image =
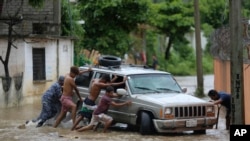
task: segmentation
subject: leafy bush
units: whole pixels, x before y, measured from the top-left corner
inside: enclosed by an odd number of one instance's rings
[[[92,62],[86,57],[82,54],[77,54],[79,55],[75,55],[74,58],[74,64],[77,66],[83,66],[87,64],[91,64]]]
[[[187,75],[196,75],[196,61],[195,52],[194,48],[193,48],[189,46],[184,43],[179,42],[178,44],[177,42],[171,51],[171,57],[170,55],[169,60],[166,61],[164,57],[158,57],[159,64],[160,66],[160,70],[162,70],[170,72],[174,75],[184,76]],[[209,74],[213,73],[213,59],[211,55],[210,56],[208,52],[205,52],[202,59],[203,74]]]

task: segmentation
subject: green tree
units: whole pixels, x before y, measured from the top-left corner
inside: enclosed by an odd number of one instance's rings
[[[85,64],[82,63],[87,62],[84,60],[87,60],[87,57],[80,54],[82,47],[83,47],[84,33],[85,32],[82,25],[84,23],[79,23],[79,21],[83,22],[80,15],[80,10],[77,4],[72,4],[68,1],[70,0],[62,0],[61,20],[62,26],[61,24],[61,29],[62,33],[60,34],[63,36],[70,36],[76,39],[75,41],[74,39],[74,65],[80,66]]]
[[[229,23],[229,9],[228,4],[229,6],[229,0],[204,0],[200,1],[200,7],[201,19],[201,23],[205,23],[210,25],[215,29],[220,27]]]
[[[249,9],[250,5],[250,1],[248,0],[242,0],[243,13],[243,17],[250,17],[250,10]],[[248,18],[248,20],[249,20],[249,19]]]
[[[148,11],[149,9],[147,0],[142,0],[138,1],[132,0],[111,0],[113,1],[107,0],[98,1],[88,0],[79,0],[79,6],[81,10],[81,14],[82,18],[85,22],[83,26],[85,31],[83,45],[85,49],[92,50],[97,50],[103,54],[110,54],[120,56],[129,50],[132,43],[132,41],[129,35],[130,32],[136,29],[138,24],[147,22]]]
[[[28,0],[29,5],[30,5],[35,8],[39,8],[43,7],[44,3],[45,0]]]
[[[165,52],[165,60],[169,59],[170,51],[172,45],[175,41],[179,41],[186,40],[184,36],[186,32],[187,33],[190,32],[194,22],[193,17],[193,9],[189,7],[191,7],[190,3],[183,2],[183,0],[165,0],[165,2],[161,3],[156,3],[152,4],[152,10],[153,15],[150,20],[151,25],[152,25],[158,29],[159,33],[166,35],[168,38],[168,43]]]

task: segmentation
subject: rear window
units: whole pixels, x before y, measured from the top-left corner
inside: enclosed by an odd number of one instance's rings
[[[77,86],[85,87],[89,87],[93,73],[94,72],[86,72],[80,75],[77,75],[75,79],[75,82]]]

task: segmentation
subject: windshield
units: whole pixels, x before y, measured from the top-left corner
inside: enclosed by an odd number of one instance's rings
[[[146,74],[142,75],[133,75],[128,77],[128,84],[132,94],[144,94],[161,93],[181,93],[181,89],[180,87],[174,78],[169,74]]]

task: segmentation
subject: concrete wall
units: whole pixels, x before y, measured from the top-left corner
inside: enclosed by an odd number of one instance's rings
[[[43,33],[41,34],[60,35],[61,14],[61,1],[59,0],[45,0],[44,5],[42,8],[34,8],[28,4],[28,0],[24,0],[23,7],[20,8],[22,9],[18,13],[16,17],[14,16],[20,7],[21,3],[21,0],[11,0],[13,1],[4,2],[3,4],[2,11],[0,14],[0,35],[7,35],[8,31],[8,25],[3,22],[8,22],[8,19],[10,19],[10,17],[14,17],[18,19],[22,19],[22,22],[14,26],[14,30],[18,33],[24,35],[35,34],[37,33],[33,33],[33,23],[38,23],[42,25],[40,27]]]
[[[185,35],[186,39],[190,42],[191,48],[192,46],[195,50],[196,48],[195,34],[194,30],[192,33],[192,31],[186,34]],[[199,33],[201,34],[201,48],[204,50],[206,48],[207,42],[207,38],[205,37],[203,32]]]
[[[50,85],[56,81],[59,75],[64,75],[70,71],[70,68],[73,64],[73,50],[74,48],[72,39],[58,38],[60,39],[52,38],[26,38],[24,43],[23,39],[16,42],[14,42],[18,45],[18,49],[12,48],[9,63],[10,75],[13,79],[11,84],[11,88],[8,92],[4,92],[2,85],[2,79],[0,79],[0,107],[8,107],[32,103],[40,99],[42,94],[50,87]],[[44,81],[33,81],[33,69],[32,52],[32,48],[45,48],[45,52],[46,80]],[[7,49],[7,45],[6,40],[0,39],[0,50],[1,56],[5,58],[6,51]],[[21,89],[17,90],[15,87],[15,76],[19,75],[23,73],[22,84]],[[0,76],[4,76],[4,68],[2,63],[0,63]]]

